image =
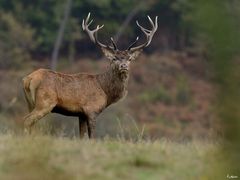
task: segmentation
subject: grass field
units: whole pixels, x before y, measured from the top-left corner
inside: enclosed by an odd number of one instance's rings
[[[102,140],[84,140],[63,138],[59,138],[48,136],[33,136],[29,137],[12,135],[0,135],[0,179],[5,180],[33,180],[38,179],[51,180],[55,179],[59,180],[78,179],[132,179],[144,179],[151,180],[164,179],[162,180],[181,179],[185,180],[192,179],[211,179],[208,175],[209,169],[214,168],[214,159],[211,155],[217,150],[218,145],[211,143],[198,141],[182,143],[171,142],[166,140],[161,140],[153,142],[147,141],[132,142],[120,140],[112,140],[108,139]]]

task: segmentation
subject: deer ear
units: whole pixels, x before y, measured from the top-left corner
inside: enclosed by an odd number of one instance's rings
[[[138,50],[137,50],[130,52],[130,60],[135,60],[139,55],[142,51],[142,49]]]
[[[107,58],[111,60],[112,59],[114,58],[114,51],[111,49],[106,48],[102,48],[101,47],[102,51]]]

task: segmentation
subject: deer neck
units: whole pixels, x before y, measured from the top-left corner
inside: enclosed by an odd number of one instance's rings
[[[107,105],[109,105],[121,99],[126,93],[126,91],[128,83],[129,73],[123,74],[121,74],[117,71],[110,68],[104,73],[98,76],[98,80],[102,88],[106,94],[108,99],[107,101]]]

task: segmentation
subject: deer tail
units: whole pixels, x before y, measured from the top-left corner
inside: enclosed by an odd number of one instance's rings
[[[29,109],[33,109],[34,105],[35,107],[36,91],[40,83],[40,81],[38,80],[34,81],[32,77],[25,77],[23,80],[23,87],[25,96],[28,103],[31,108]]]

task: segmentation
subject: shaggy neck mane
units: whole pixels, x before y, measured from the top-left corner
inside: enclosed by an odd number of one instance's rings
[[[125,95],[128,82],[128,78],[129,76],[128,72],[127,72],[123,74],[119,73],[119,71],[117,70],[115,70],[110,67],[109,67],[107,71],[105,73],[101,74],[98,75],[97,78],[102,88],[106,94],[108,99],[107,100],[107,106],[113,103],[118,101],[120,99]]]

